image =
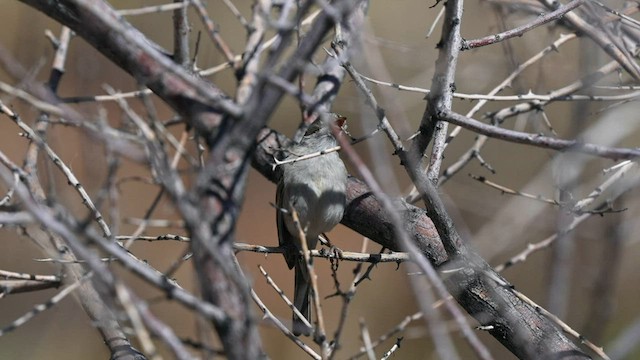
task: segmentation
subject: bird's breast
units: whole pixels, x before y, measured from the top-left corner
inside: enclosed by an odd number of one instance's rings
[[[338,154],[330,154],[290,165],[293,165],[283,173],[288,177],[284,196],[288,199],[288,206],[293,205],[299,217],[301,224],[306,229],[308,237],[316,237],[320,234],[330,230],[339,223],[343,215],[346,198],[345,194],[346,188],[346,170],[343,163],[338,159],[331,159],[327,156]],[[294,229],[290,229],[291,233],[296,233]]]

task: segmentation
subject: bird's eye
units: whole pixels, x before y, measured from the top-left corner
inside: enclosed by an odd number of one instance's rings
[[[312,123],[305,133],[305,136],[307,136],[315,133],[319,131],[320,127],[318,126],[314,123],[313,125]]]

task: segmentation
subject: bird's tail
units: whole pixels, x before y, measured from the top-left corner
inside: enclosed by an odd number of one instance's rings
[[[311,287],[310,275],[306,266],[304,258],[300,257],[295,266],[294,305],[305,318],[310,322],[310,304],[309,299]],[[312,329],[307,325],[294,313],[293,316],[293,331],[294,335],[298,336],[302,334],[306,336],[310,335]]]

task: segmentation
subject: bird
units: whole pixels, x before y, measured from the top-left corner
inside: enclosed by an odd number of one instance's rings
[[[284,248],[284,257],[289,269],[295,268],[294,293],[293,304],[304,317],[310,321],[310,303],[311,279],[305,260],[301,253],[302,249],[298,228],[294,222],[290,209],[293,208],[297,214],[300,226],[304,230],[308,249],[315,249],[320,234],[330,231],[340,222],[343,216],[346,202],[347,171],[337,152],[333,151],[311,158],[282,164],[282,175],[277,187],[276,198],[277,211],[276,218],[280,248]],[[286,156],[284,161],[315,153],[337,146],[337,141],[332,132],[331,126],[342,127],[346,118],[333,113],[320,115],[309,127],[300,141],[285,150]],[[292,334],[309,336],[313,330],[293,313]]]

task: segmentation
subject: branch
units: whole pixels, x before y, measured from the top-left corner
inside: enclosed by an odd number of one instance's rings
[[[420,160],[429,143],[433,138],[433,147],[427,172],[429,181],[437,185],[439,176],[439,172],[447,135],[447,126],[438,115],[445,110],[450,110],[455,89],[455,79],[458,56],[463,43],[460,32],[463,10],[463,0],[450,0],[445,3],[445,17],[442,30],[442,36],[437,46],[439,54],[435,64],[435,70],[432,81],[431,92],[426,96],[427,104],[420,123],[419,132],[412,142],[409,152],[413,164],[409,166],[418,166]]]
[[[539,314],[534,308],[522,303],[508,287],[495,287],[493,280],[484,281],[479,278],[466,279],[456,286],[460,290],[453,295],[462,307],[484,325],[491,324],[495,326],[488,332],[505,345],[508,349],[521,358],[551,358],[559,353],[570,354],[579,359],[585,358],[575,345],[564,336],[550,321]],[[400,251],[402,247],[394,233],[391,217],[368,187],[358,179],[350,177],[347,190],[347,204],[342,224],[367,237],[373,241],[393,251]],[[436,268],[441,268],[449,258],[436,229],[424,210],[397,199],[394,207],[400,210],[404,228],[420,251]],[[285,136],[271,129],[264,128],[260,135],[258,147],[254,155],[252,166],[273,182],[277,182],[279,175],[271,169],[272,159],[276,150],[290,142]],[[455,273],[450,273],[446,283],[449,287],[457,278]],[[484,294],[488,296],[482,301],[478,301],[477,294]],[[485,271],[494,272],[486,267]],[[528,342],[522,341],[529,338]]]
[[[174,63],[158,45],[153,43],[131,25],[122,19],[107,2],[99,0],[76,0],[54,1],[22,0],[21,1],[39,10],[48,16],[67,26],[141,83],[152,90],[170,106],[185,117],[188,123],[201,133],[208,134],[220,124],[222,112],[238,116],[242,113],[241,109],[235,104],[219,89],[210,83],[191,75],[179,65]]]
[[[474,40],[464,41],[462,47],[462,51],[493,44],[515,37],[519,37],[528,31],[552,21],[560,19],[567,13],[575,9],[583,4],[585,0],[574,0],[569,3],[560,7],[554,11],[538,17],[534,20],[522,26],[497,34],[488,36]]]
[[[640,156],[640,149],[634,148],[618,148],[588,143],[583,143],[578,140],[569,140],[553,138],[541,135],[511,130],[483,123],[474,119],[453,112],[443,113],[443,120],[463,127],[476,133],[507,141],[560,151],[574,151],[616,160],[623,159],[632,159]]]

